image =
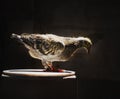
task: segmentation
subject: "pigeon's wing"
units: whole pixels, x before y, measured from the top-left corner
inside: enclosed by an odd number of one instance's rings
[[[66,45],[64,50],[61,55],[61,59],[65,60],[66,61],[70,59],[76,51],[78,48],[73,42],[72,44],[70,44]]]
[[[52,40],[52,41],[44,39],[43,40],[39,39],[36,39],[36,44],[35,42],[36,46],[36,50],[37,48],[42,54],[46,55],[50,54],[48,55],[57,55],[62,53],[65,48],[65,47],[62,43],[57,41],[57,42]]]

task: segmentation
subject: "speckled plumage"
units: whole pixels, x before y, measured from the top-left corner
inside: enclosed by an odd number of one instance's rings
[[[91,47],[92,43],[90,39],[85,37],[76,37],[78,38],[72,37],[65,37],[59,36],[52,34],[25,34],[25,33],[20,35],[14,34],[12,34],[12,38],[15,38],[22,42],[28,50],[31,57],[41,60],[44,67],[44,68],[48,68],[48,67],[52,68],[52,62],[57,61],[66,61],[70,59],[76,51],[78,49],[82,47],[83,47],[87,50],[85,51],[89,51]]]

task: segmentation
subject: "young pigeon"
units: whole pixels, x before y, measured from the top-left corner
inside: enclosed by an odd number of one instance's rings
[[[42,64],[46,70],[47,71],[54,71],[52,72],[62,71],[59,69],[57,69],[53,67],[52,62],[57,61],[68,61],[79,48],[85,48],[85,50],[89,53],[92,43],[90,39],[85,37],[65,37],[59,36],[52,34],[28,34],[24,33],[20,35],[12,33],[12,38],[18,39],[21,43],[23,43],[26,48],[27,48],[29,53],[31,57],[38,59],[42,61]]]

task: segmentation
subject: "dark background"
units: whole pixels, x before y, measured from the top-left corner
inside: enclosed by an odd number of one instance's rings
[[[76,93],[79,93],[78,98],[82,98],[86,99],[89,96],[94,96],[94,93],[98,92],[96,96],[98,97],[101,96],[101,98],[109,99],[115,96],[119,96],[119,94],[115,95],[111,94],[120,92],[119,85],[120,76],[119,55],[119,48],[120,44],[119,33],[120,32],[119,27],[119,21],[120,23],[119,15],[120,3],[113,1],[106,2],[101,0],[82,0],[74,1],[66,0],[62,1],[40,0],[39,1],[35,0],[26,0],[22,1],[16,0],[11,0],[7,1],[1,1],[0,6],[1,11],[0,14],[0,68],[1,72],[6,69],[25,68],[42,68],[41,61],[31,58],[24,47],[24,46],[13,40],[10,37],[13,32],[18,34],[25,33],[52,33],[57,35],[66,36],[86,36],[90,37],[93,41],[93,46],[92,46],[90,54],[79,52],[68,62],[55,62],[54,65],[66,69],[71,70],[75,70],[77,74],[78,82],[77,82],[79,86]],[[85,97],[86,93],[88,96]],[[20,85],[23,86],[25,85]]]

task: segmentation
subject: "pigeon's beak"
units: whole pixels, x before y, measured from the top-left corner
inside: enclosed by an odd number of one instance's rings
[[[21,42],[22,42],[21,36],[17,34],[14,34],[14,32],[11,36],[11,38],[13,38]]]

